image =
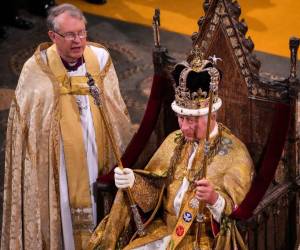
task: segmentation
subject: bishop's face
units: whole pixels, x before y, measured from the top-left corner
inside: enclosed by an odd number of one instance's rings
[[[197,141],[203,139],[205,139],[206,135],[207,123],[208,119],[207,115],[199,116],[188,116],[178,115],[178,120],[179,126],[186,140],[191,141]],[[210,132],[215,125],[215,120],[211,120],[210,128]]]
[[[57,24],[57,30],[53,31],[49,31],[48,33],[51,39],[56,45],[59,54],[65,61],[70,62],[76,62],[76,60],[82,57],[86,44],[86,36],[82,36],[86,33],[85,21],[72,16],[67,12],[65,12],[57,16],[55,20]],[[72,35],[74,39],[69,39],[70,35]]]

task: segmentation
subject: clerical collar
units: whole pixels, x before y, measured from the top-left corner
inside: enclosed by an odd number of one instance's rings
[[[68,70],[66,71],[76,71],[84,62],[84,58],[82,57],[78,59],[77,60],[77,61],[73,63],[70,63],[66,62],[62,57],[61,59],[65,68]]]

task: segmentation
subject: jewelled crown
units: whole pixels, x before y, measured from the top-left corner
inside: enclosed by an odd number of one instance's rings
[[[198,116],[207,114],[209,105],[209,92],[212,91],[213,101],[212,111],[216,111],[221,107],[222,103],[221,99],[218,96],[218,85],[220,81],[220,72],[215,66],[218,59],[215,56],[211,57],[207,60],[202,60],[198,52],[192,51],[190,63],[186,61],[176,64],[172,73],[175,83],[175,100],[172,104],[172,108],[175,112],[183,115]]]

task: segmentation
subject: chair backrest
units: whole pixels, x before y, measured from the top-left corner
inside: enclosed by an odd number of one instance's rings
[[[257,163],[265,145],[271,128],[276,103],[290,103],[289,88],[289,81],[280,82],[271,79],[263,78],[259,75],[260,63],[252,52],[255,47],[250,37],[246,39],[247,26],[244,20],[239,21],[239,16],[241,12],[240,7],[236,1],[218,0],[204,2],[205,17],[199,19],[199,32],[193,35],[193,48],[198,48],[203,57],[206,58],[215,55],[223,60],[217,63],[223,74],[223,78],[219,88],[219,94],[223,101],[222,109],[218,113],[218,120],[222,122],[232,130],[247,146],[256,164]]]

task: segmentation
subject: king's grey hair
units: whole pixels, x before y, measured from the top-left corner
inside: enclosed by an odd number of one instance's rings
[[[87,24],[86,18],[84,16],[81,10],[79,9],[75,6],[71,4],[65,3],[51,8],[48,13],[47,21],[47,25],[49,30],[58,31],[59,29],[59,25],[56,20],[57,17],[63,13],[67,12],[69,15],[75,18],[77,18],[84,21],[85,24]]]

